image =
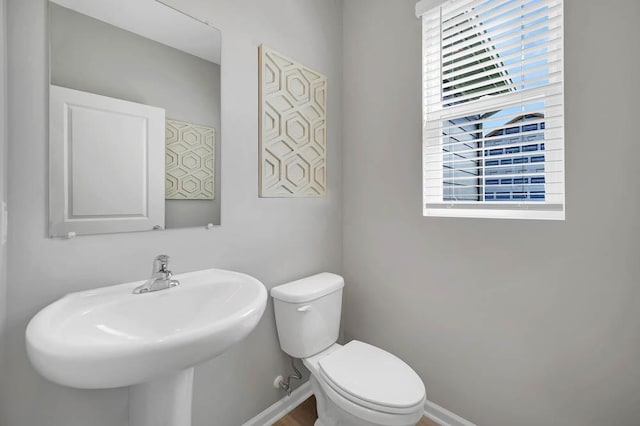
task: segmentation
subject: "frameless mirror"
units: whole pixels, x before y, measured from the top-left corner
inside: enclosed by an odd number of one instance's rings
[[[215,225],[220,224],[220,95],[221,39],[220,31],[155,0],[50,0],[48,10],[50,53],[50,162],[50,237]]]

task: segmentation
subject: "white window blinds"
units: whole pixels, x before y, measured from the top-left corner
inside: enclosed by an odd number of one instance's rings
[[[450,0],[433,9],[434,0],[423,0],[415,6],[423,26],[423,191],[425,216],[489,217],[504,218],[564,219],[564,137],[563,72],[563,0]]]

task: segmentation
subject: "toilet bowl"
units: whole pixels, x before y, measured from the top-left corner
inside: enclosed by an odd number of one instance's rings
[[[423,382],[411,367],[395,356],[375,346],[355,340],[342,346],[336,343],[339,329],[344,282],[341,276],[329,273],[323,273],[272,288],[271,293],[273,298],[279,339],[282,349],[293,357],[300,358],[311,373],[310,383],[317,400],[318,419],[314,426],[415,426],[423,415],[426,396]]]

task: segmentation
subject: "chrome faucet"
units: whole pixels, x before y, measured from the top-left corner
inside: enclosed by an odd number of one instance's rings
[[[133,292],[135,294],[139,294],[157,291],[166,289],[180,285],[180,281],[172,279],[172,272],[168,268],[169,256],[165,255],[159,255],[154,260],[152,274],[151,278],[142,285],[135,288]]]

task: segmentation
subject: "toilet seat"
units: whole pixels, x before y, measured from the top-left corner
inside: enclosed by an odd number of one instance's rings
[[[357,341],[352,341],[344,346],[334,350],[318,360],[319,379],[344,398],[356,404],[382,413],[399,414],[409,414],[421,409],[426,397],[423,383],[419,376],[404,362],[390,353],[371,345]]]

